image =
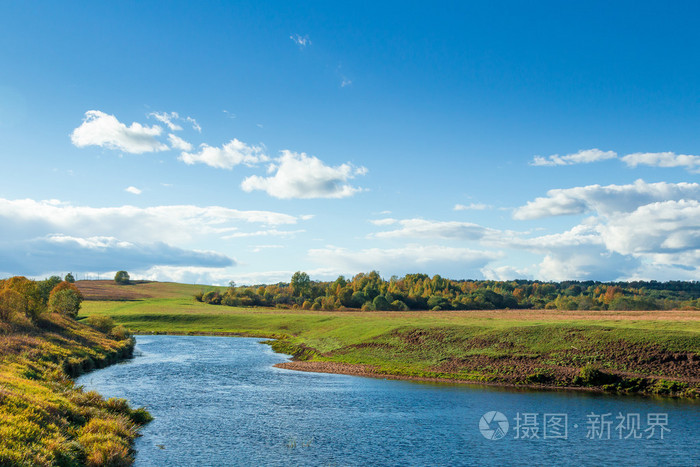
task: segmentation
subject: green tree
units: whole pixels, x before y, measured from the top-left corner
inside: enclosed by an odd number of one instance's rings
[[[300,296],[298,297],[306,296],[309,294],[311,287],[311,281],[309,276],[306,272],[297,271],[292,275],[290,286],[291,284],[292,292],[293,296]]]
[[[125,285],[130,283],[130,277],[127,271],[118,271],[115,275],[114,280],[117,284],[121,285]]]
[[[70,272],[68,273],[67,273],[64,279],[66,282],[73,283],[75,282],[75,279],[72,273]]]

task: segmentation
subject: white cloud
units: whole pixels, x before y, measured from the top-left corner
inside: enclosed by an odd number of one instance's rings
[[[304,48],[307,46],[312,44],[311,40],[309,39],[308,35],[303,36],[303,37],[298,34],[292,34],[294,35],[290,35],[290,39],[297,44],[300,48]]]
[[[177,112],[169,112],[171,113],[163,112],[153,112],[148,115],[165,124],[171,131],[181,131],[182,127],[173,122],[174,120],[178,120],[179,116]]]
[[[208,235],[219,237],[248,224],[258,224],[274,226],[297,223],[299,219],[290,215],[269,211],[244,211],[217,206],[172,205],[141,208],[127,205],[118,207],[96,208],[84,206],[74,206],[60,201],[10,200],[0,198],[0,234],[5,240],[31,238],[57,233],[78,237],[111,236],[135,243],[163,241],[176,244],[189,241]]]
[[[398,222],[398,220],[397,219],[389,218],[382,218],[384,219],[380,219],[370,220],[369,222],[375,225],[379,226],[383,226],[392,225]]]
[[[193,148],[192,144],[179,137],[171,133],[168,135],[168,139],[172,148],[183,151],[191,151]]]
[[[352,85],[352,80],[345,78],[343,78],[341,82],[341,87],[346,87]]]
[[[472,278],[481,276],[480,270],[490,262],[502,257],[501,253],[435,245],[408,245],[403,247],[386,249],[374,248],[359,250],[353,250],[337,247],[330,247],[308,250],[309,257],[316,262],[335,271],[346,274],[354,274],[371,270],[377,270],[386,275],[401,275],[418,272],[430,274],[439,274],[456,278]]]
[[[678,261],[678,254],[690,253],[694,256],[700,249],[700,203],[696,200],[669,201],[652,203],[641,207],[630,213],[626,213],[612,217],[599,228],[603,240],[609,249],[622,254],[633,255],[653,255],[656,263],[660,260],[664,263]],[[668,256],[671,260],[663,260],[662,255]]]
[[[227,267],[234,264],[233,259],[220,253],[200,250],[202,245],[206,249],[233,232],[242,236],[258,236],[275,231],[277,226],[296,224],[301,218],[269,211],[243,211],[217,206],[202,207],[189,205],[157,206],[144,208],[129,206],[98,208],[71,205],[57,200],[37,201],[29,199],[21,200],[0,199],[0,273],[34,275],[64,270],[79,272],[103,272],[118,269],[146,270],[158,265],[216,268]],[[261,225],[273,227],[265,231],[259,230]],[[255,227],[252,232],[247,232],[251,224]],[[279,235],[293,235],[292,231]]]
[[[593,149],[581,150],[577,153],[561,156],[557,154],[552,155],[547,158],[540,156],[535,156],[533,160],[530,164],[534,166],[561,166],[595,162],[615,158],[617,157],[617,153],[613,151],[602,151],[595,148]]]
[[[251,146],[235,138],[220,148],[202,144],[198,153],[183,152],[179,159],[189,165],[201,163],[217,168],[229,169],[242,164],[250,166],[269,160],[268,156],[265,155],[263,146]]]
[[[233,278],[237,284],[243,285],[244,284],[235,278],[235,268],[217,268],[197,266],[180,266],[156,265],[140,271],[130,272],[131,276],[143,280],[148,280],[174,282],[191,284],[212,285],[227,285]]]
[[[626,256],[610,250],[601,236],[599,229],[599,219],[591,218],[565,232],[524,239],[521,235],[511,233],[492,239],[489,243],[503,248],[522,249],[536,253],[545,255],[539,267],[536,277],[543,280],[600,280],[605,281],[618,279],[631,273],[640,265],[640,261],[634,257]],[[491,276],[498,272],[491,270]]]
[[[490,205],[481,203],[471,203],[468,205],[456,204],[453,209],[453,210],[457,211],[472,210],[485,210],[490,209],[494,206]]]
[[[407,219],[397,221],[401,228],[393,230],[375,233],[370,235],[370,237],[379,238],[398,238],[403,237],[426,238],[458,239],[465,240],[477,240],[494,231],[473,223],[450,221],[436,221],[421,219]]]
[[[265,250],[274,249],[281,249],[285,247],[282,245],[274,244],[270,244],[272,245],[258,245],[251,247],[251,251],[255,253],[257,253],[261,252]]]
[[[507,281],[517,279],[534,279],[530,271],[526,269],[521,269],[510,266],[487,267],[482,268],[481,272],[486,280]]]
[[[125,191],[132,194],[138,195],[142,194],[142,190],[139,189],[139,188],[132,186],[130,186],[126,188]]]
[[[638,180],[632,184],[624,185],[610,185],[606,186],[594,185],[564,189],[554,189],[547,192],[547,196],[538,198],[516,209],[513,214],[514,219],[525,220],[572,214],[581,214],[592,211],[608,216],[618,212],[631,212],[639,207],[650,203],[669,200],[700,199],[700,185],[696,183],[647,183],[642,180]]]
[[[622,159],[629,167],[636,167],[639,165],[644,165],[656,167],[670,168],[677,167],[682,167],[692,172],[696,172],[700,171],[700,156],[692,155],[676,154],[672,152],[661,152],[659,153],[635,153],[624,156]]]
[[[71,142],[78,147],[83,147],[93,145],[135,154],[147,152],[163,151],[169,149],[167,145],[159,141],[157,137],[161,135],[163,129],[156,125],[149,127],[133,122],[129,127],[118,121],[116,117],[97,110],[90,110],[85,113],[85,117],[82,124],[71,133]]]
[[[35,276],[58,270],[87,271],[107,271],[123,269],[136,270],[158,265],[189,265],[213,267],[225,267],[235,265],[234,260],[220,253],[182,249],[161,242],[145,243],[128,242],[112,237],[101,236],[91,237],[78,237],[56,234],[27,240],[0,243],[0,264],[9,270],[2,272]]]
[[[194,118],[188,116],[185,120],[191,124],[193,129],[199,133],[201,133],[202,129],[200,125],[198,123]]]
[[[274,197],[283,199],[298,198],[341,198],[351,196],[363,189],[349,185],[348,181],[358,175],[364,175],[368,170],[363,167],[357,168],[348,163],[335,167],[328,166],[316,157],[308,156],[304,153],[296,153],[284,150],[276,162],[268,167],[268,172],[275,174],[269,177],[251,176],[246,178],[241,185],[242,189],[247,192],[261,190]]]
[[[302,229],[295,230],[291,230],[267,229],[265,230],[260,230],[252,232],[237,232],[221,237],[224,239],[229,239],[250,237],[265,236],[291,237],[306,231]]]

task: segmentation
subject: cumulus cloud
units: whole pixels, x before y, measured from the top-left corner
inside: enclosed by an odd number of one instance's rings
[[[459,239],[464,240],[477,240],[494,231],[473,223],[450,221],[435,221],[416,218],[396,221],[389,219],[391,222],[384,225],[400,224],[400,228],[388,231],[374,233],[369,237],[380,238],[398,238],[402,237],[425,238]]]
[[[203,163],[212,167],[226,169],[231,169],[236,166],[243,164],[247,166],[253,166],[261,162],[269,161],[269,157],[265,154],[265,149],[262,145],[258,146],[249,145],[235,138],[220,148],[210,146],[206,144],[202,144],[198,153],[183,152],[179,159],[189,165],[199,163]]]
[[[604,215],[609,215],[619,212],[630,212],[641,206],[655,202],[671,200],[692,199],[700,199],[700,185],[696,183],[647,183],[642,180],[638,180],[632,184],[600,186],[594,185],[564,189],[554,189],[547,192],[547,196],[537,198],[516,209],[513,214],[513,218],[521,220],[537,219],[546,217],[584,213],[594,211]]]
[[[83,147],[93,145],[135,154],[162,151],[169,149],[167,145],[158,140],[162,132],[162,127],[156,125],[152,126],[145,126],[135,122],[128,126],[118,121],[116,117],[97,110],[90,110],[85,113],[85,117],[82,124],[71,133],[71,142],[78,147]]]
[[[126,192],[137,195],[140,195],[142,192],[143,191],[138,188],[133,186],[130,186],[125,189]]]
[[[183,151],[191,151],[193,148],[192,144],[177,136],[171,133],[167,137],[172,148]]]
[[[612,217],[605,223],[599,227],[602,239],[610,250],[623,254],[632,255],[654,255],[656,262],[662,259],[662,255],[670,257],[664,263],[678,261],[678,255],[688,251],[695,256],[700,249],[700,203],[696,200],[671,200],[669,201],[652,203],[638,208],[632,212]]]
[[[536,278],[546,280],[613,280],[630,275],[640,264],[640,260],[636,258],[611,251],[600,234],[599,227],[599,219],[591,218],[565,232],[528,238],[518,234],[509,233],[491,240],[490,245],[521,250],[525,250],[544,255],[542,262],[538,265]],[[490,270],[488,275],[492,277],[497,274],[497,270]]]
[[[555,154],[548,157],[536,156],[530,164],[534,166],[559,166],[579,164],[596,162],[618,157],[615,151],[605,151],[595,148],[593,149],[581,150],[576,153],[562,156]]]
[[[106,271],[122,269],[137,270],[151,267],[155,265],[186,265],[206,267],[226,267],[235,265],[234,260],[220,253],[203,251],[187,250],[168,245],[162,242],[146,243],[138,243],[123,241],[113,237],[76,237],[56,234],[34,239],[0,243],[0,264],[7,269],[6,273],[20,273],[25,275],[36,276],[57,270],[90,271]]]
[[[275,163],[269,166],[268,171],[275,174],[269,177],[253,176],[247,177],[241,184],[242,189],[247,192],[261,190],[274,197],[283,199],[298,198],[341,198],[351,196],[363,189],[352,186],[348,181],[359,175],[367,174],[367,169],[363,167],[355,167],[348,163],[335,167],[326,166],[319,158],[285,150]]]
[[[692,155],[676,154],[672,152],[661,152],[659,153],[634,153],[622,157],[622,161],[626,163],[629,167],[636,167],[640,165],[669,168],[678,167],[682,167],[692,172],[700,172],[700,156]]]
[[[337,247],[330,247],[308,250],[309,257],[314,261],[326,267],[341,271],[346,274],[354,274],[376,269],[387,275],[401,275],[417,272],[446,275],[458,278],[477,277],[481,275],[480,270],[490,262],[502,257],[501,253],[489,251],[482,251],[464,248],[435,245],[408,245],[403,247],[386,249],[374,248],[359,250],[353,250]]]

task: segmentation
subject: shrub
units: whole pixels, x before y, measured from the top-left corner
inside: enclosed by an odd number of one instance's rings
[[[49,310],[74,318],[77,316],[81,306],[82,298],[79,292],[66,288],[56,291],[52,291],[49,301]]]
[[[104,333],[108,333],[114,329],[115,325],[114,321],[111,317],[102,315],[92,315],[87,318],[87,323],[92,327]]]
[[[391,309],[391,307],[389,303],[386,298],[382,295],[377,295],[374,299],[372,303],[372,309],[379,311],[386,311]]]
[[[220,294],[216,291],[209,291],[203,295],[202,299],[205,303],[214,304],[221,304],[221,298]]]
[[[114,329],[113,328],[109,334],[111,337],[117,340],[123,340],[128,339],[131,337],[131,333],[128,329],[121,325],[117,325]]]
[[[588,364],[581,369],[579,375],[574,378],[574,384],[593,386],[599,386],[607,384],[611,384],[618,381],[617,377],[602,371],[594,365]]]

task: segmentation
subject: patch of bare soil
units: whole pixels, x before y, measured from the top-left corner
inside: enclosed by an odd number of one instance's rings
[[[75,284],[86,299],[87,300],[126,301],[127,300],[138,300],[152,298],[153,294],[145,290],[139,290],[134,285],[145,283],[149,281],[133,281],[131,285],[120,285],[108,280],[92,281],[94,280],[86,281],[82,280],[75,283]]]

